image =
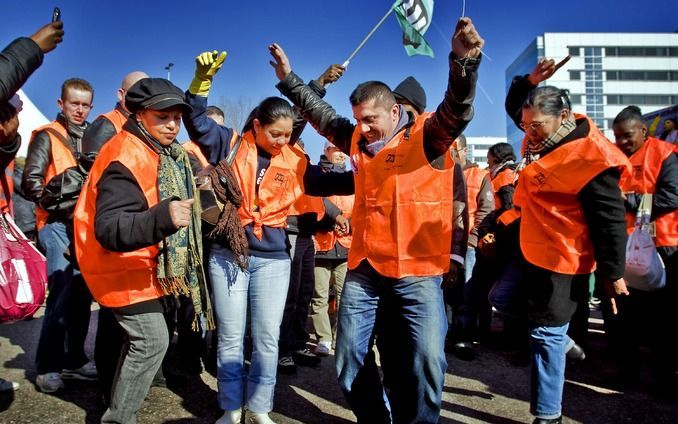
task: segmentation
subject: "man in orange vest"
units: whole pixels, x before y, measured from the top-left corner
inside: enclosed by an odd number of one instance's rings
[[[449,154],[450,145],[472,118],[472,103],[483,41],[468,18],[461,18],[454,32],[448,86],[442,103],[435,112],[414,118],[398,105],[390,88],[381,82],[372,81],[361,84],[351,94],[350,99],[356,124],[338,115],[332,107],[312,92],[292,70],[282,49],[276,43],[269,47],[281,92],[300,108],[304,117],[317,131],[350,157],[355,183],[355,201],[352,218],[353,237],[348,262],[348,271],[339,308],[336,350],[336,365],[339,383],[360,423],[406,422],[435,423],[439,417],[446,363],[444,348],[447,324],[441,286],[442,276],[450,269],[453,205],[452,178],[453,162]],[[387,322],[396,327],[400,342],[398,374],[391,376],[387,403],[379,376],[370,365],[368,358],[380,299],[392,304]]]
[[[676,338],[672,336],[678,324],[674,310],[678,292],[676,285],[678,265],[678,160],[676,145],[649,136],[640,109],[636,106],[628,106],[615,117],[613,127],[617,146],[630,160],[633,167],[632,173],[622,178],[621,187],[625,197],[627,232],[633,232],[638,207],[643,194],[652,194],[652,208],[651,217],[655,229],[654,240],[656,248],[666,267],[666,288],[651,292],[630,289],[631,294],[621,308],[619,317],[606,316],[610,325],[609,338],[619,356],[619,376],[623,382],[631,382],[638,377],[639,366],[637,341],[641,334],[648,334],[653,358],[652,365],[657,394],[665,396],[678,393],[678,379],[675,374],[678,354]]]
[[[113,110],[98,116],[84,132],[82,140],[82,152],[79,161],[85,171],[89,171],[98,153],[103,145],[121,131],[124,124],[131,114],[125,105],[125,96],[129,88],[140,79],[149,78],[145,72],[135,71],[126,75],[116,93],[118,101]],[[124,332],[116,320],[112,309],[100,305],[97,324],[97,334],[94,352],[94,360],[98,374],[102,400],[104,404],[108,406],[111,389],[121,350],[124,343]]]
[[[77,158],[82,151],[81,142],[84,131],[88,125],[87,118],[92,107],[93,89],[87,81],[77,78],[64,81],[57,104],[60,110],[56,120],[34,131],[28,148],[22,184],[24,191],[38,206],[36,212],[39,243],[46,254],[47,262],[49,291],[42,328],[36,354],[37,379],[36,384],[40,390],[46,393],[54,392],[63,387],[62,378],[93,379],[97,377],[96,367],[87,358],[84,351],[84,343],[88,330],[92,297],[80,274],[64,255],[71,243],[67,228],[72,222],[72,212],[81,188],[82,178],[77,168]]]
[[[455,157],[462,169],[466,185],[468,213],[467,248],[464,260],[464,283],[455,285],[456,293],[453,309],[453,321],[454,329],[452,333],[454,344],[451,349],[453,354],[461,359],[472,360],[475,356],[471,339],[476,328],[482,331],[489,330],[491,307],[487,301],[487,294],[489,290],[485,273],[481,272],[476,273],[474,269],[477,261],[483,263],[483,259],[476,251],[478,240],[488,233],[491,226],[490,220],[495,207],[494,202],[494,196],[488,172],[479,168],[477,164],[467,161],[467,154],[468,150],[466,137],[462,134],[456,139]]]

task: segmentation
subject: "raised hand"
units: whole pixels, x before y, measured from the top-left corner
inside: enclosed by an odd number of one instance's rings
[[[211,79],[223,65],[227,55],[227,54],[224,50],[220,53],[216,50],[200,53],[196,58],[196,69],[195,76],[198,77]]]
[[[470,57],[471,58],[477,58],[481,55],[481,50],[485,43],[475,28],[470,18],[466,17],[462,17],[458,21],[452,41],[452,50],[456,57],[459,59]]]
[[[274,60],[268,61],[275,70],[276,75],[278,79],[282,81],[290,74],[292,70],[288,59],[284,51],[277,43],[272,43],[268,48],[270,53]]]
[[[30,37],[39,47],[43,53],[47,53],[55,49],[57,45],[62,42],[64,34],[62,21],[56,21],[51,23],[47,24],[42,27],[34,34]]]
[[[343,74],[345,70],[344,65],[337,64],[333,64],[329,66],[317,80],[320,85],[324,87],[329,84],[336,82]]]
[[[571,59],[571,56],[568,55],[562,60],[556,64],[555,60],[553,59],[542,58],[535,67],[530,74],[528,78],[531,84],[535,86],[551,77],[551,76]]]

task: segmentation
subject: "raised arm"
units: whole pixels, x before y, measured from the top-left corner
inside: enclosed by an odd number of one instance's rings
[[[292,71],[289,61],[282,48],[275,43],[269,46],[269,50],[274,59],[270,62],[273,67],[280,82],[276,86],[284,96],[288,98],[300,111],[305,120],[309,122],[316,130],[320,134],[345,153],[349,154],[351,138],[355,127],[350,120],[337,114],[333,107],[324,101],[310,88],[305,84],[303,80]]]
[[[477,80],[477,73],[480,62],[480,50],[484,45],[484,40],[480,37],[470,18],[462,18],[458,21],[452,41],[452,51],[449,56],[449,69],[448,84],[443,100],[431,118],[427,120],[425,128],[424,139],[426,154],[430,161],[445,154],[453,142],[473,118],[473,109],[472,105],[475,95],[475,87]]]

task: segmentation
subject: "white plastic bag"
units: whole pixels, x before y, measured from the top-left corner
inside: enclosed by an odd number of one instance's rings
[[[666,283],[666,274],[664,264],[656,249],[654,242],[650,233],[650,222],[652,198],[652,194],[644,194],[639,207],[634,230],[628,238],[626,249],[626,258],[624,279],[629,287],[644,291],[653,291],[665,287]]]

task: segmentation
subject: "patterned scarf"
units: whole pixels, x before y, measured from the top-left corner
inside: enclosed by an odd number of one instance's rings
[[[570,117],[562,122],[561,126],[549,137],[539,142],[532,142],[528,137],[524,154],[518,170],[521,170],[532,162],[538,160],[542,152],[553,148],[576,128],[576,123],[571,113]]]
[[[196,201],[193,205],[191,222],[188,227],[183,227],[173,234],[161,241],[160,253],[158,257],[157,276],[159,284],[166,295],[190,295],[195,311],[193,330],[199,330],[201,317],[205,318],[205,330],[215,329],[213,314],[202,262],[203,249],[201,233],[200,202]],[[157,185],[159,200],[175,197],[183,200],[193,198],[196,189],[187,153],[176,140],[169,146],[163,146],[152,137],[139,122],[141,131],[159,154],[158,177]]]

